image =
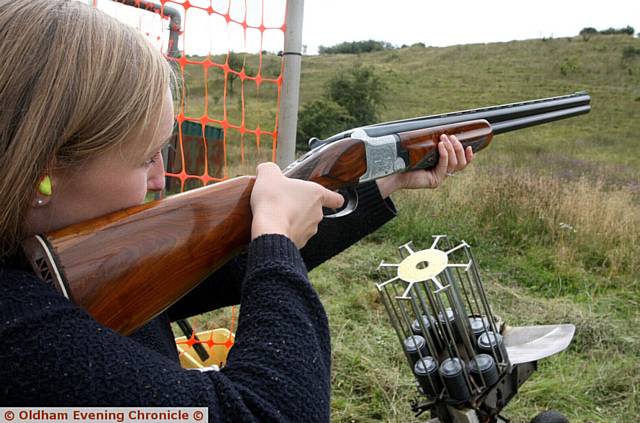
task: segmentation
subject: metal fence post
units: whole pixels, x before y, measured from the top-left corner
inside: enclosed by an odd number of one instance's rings
[[[295,160],[295,150],[300,78],[302,51],[302,28],[304,5],[304,0],[287,0],[286,8],[286,26],[283,56],[284,65],[281,101],[278,123],[278,130],[276,154],[276,162],[282,169]]]

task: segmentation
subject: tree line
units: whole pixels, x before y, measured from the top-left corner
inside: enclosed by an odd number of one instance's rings
[[[628,26],[622,28],[615,28],[611,27],[603,30],[598,30],[592,27],[585,27],[579,32],[579,36],[584,37],[582,38],[587,38],[594,35],[629,35],[633,36],[635,32],[634,27]]]
[[[373,52],[378,51],[394,49],[396,48],[393,44],[383,41],[368,40],[362,41],[343,42],[330,47],[320,45],[318,49],[319,54],[356,54]]]

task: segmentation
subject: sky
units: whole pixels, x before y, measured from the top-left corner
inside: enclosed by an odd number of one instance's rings
[[[428,46],[446,46],[460,44],[495,42],[539,38],[576,36],[585,26],[598,29],[632,27],[640,33],[640,0],[532,0],[525,2],[517,0],[437,0],[306,0],[304,6],[303,34],[302,41],[306,54],[316,54],[320,45],[331,46],[345,41],[374,40],[389,42],[397,46],[421,42]],[[284,21],[286,0],[168,0],[166,4],[181,14],[184,32],[179,48],[192,55],[221,54],[229,50],[255,53],[261,50],[276,52],[283,49],[283,32],[279,29]],[[133,9],[114,1],[97,0],[101,9],[146,32],[163,34],[157,41],[159,46],[167,46],[168,23],[163,24],[157,15]],[[268,29],[261,34],[257,28],[262,20]],[[245,31],[241,23],[245,18],[249,28]],[[211,7],[214,12],[210,16],[203,8]],[[187,2],[195,7],[185,9],[183,5]],[[228,12],[230,21],[224,17]]]
[[[341,42],[371,39],[390,42],[397,46],[421,42],[429,46],[444,46],[462,44],[496,42],[536,38],[576,36],[583,27],[593,27],[599,30],[611,27],[620,28],[630,25],[635,28],[636,33],[640,32],[640,0],[533,0],[527,1],[507,0],[437,0],[306,0],[304,5],[303,44],[307,46],[307,54],[316,53],[319,45],[330,46]]]

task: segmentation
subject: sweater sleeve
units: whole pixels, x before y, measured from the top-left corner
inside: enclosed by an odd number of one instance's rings
[[[254,239],[247,252],[248,268],[241,293],[243,305],[240,315],[236,341],[223,372],[203,372],[182,369],[176,362],[95,322],[89,315],[28,273],[20,271],[0,270],[0,381],[0,403],[6,406],[208,406],[210,421],[250,422],[257,421],[299,421],[302,415],[309,421],[328,421],[330,362],[328,326],[325,313],[307,278],[302,259],[294,245],[285,237],[271,235]]]
[[[318,232],[301,251],[302,256],[306,266],[309,271],[336,255],[377,229],[396,215],[396,209],[391,200],[382,198],[375,182],[369,182],[360,185],[357,190],[358,196],[358,206],[354,212],[349,215],[339,218],[324,219],[319,225]],[[197,287],[170,308],[168,312],[171,321],[199,314],[226,306],[239,304],[241,296],[241,286],[247,263],[246,253],[238,256],[210,276]]]

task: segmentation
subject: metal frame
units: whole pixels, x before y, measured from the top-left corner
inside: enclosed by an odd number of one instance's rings
[[[445,235],[437,235],[428,250],[417,251],[411,242],[398,247],[402,260],[401,264],[382,263],[377,267],[382,282],[375,284],[412,370],[416,360],[405,347],[407,341],[417,335],[413,327],[418,322],[420,335],[426,340],[425,351],[417,350],[420,359],[430,356],[436,359],[439,366],[445,359],[458,358],[464,363],[472,362],[479,353],[469,321],[470,317],[482,317],[483,330],[499,334],[503,325],[494,315],[484,289],[479,271],[469,245],[463,241],[455,247]],[[426,378],[428,389],[438,394],[434,396],[418,387],[422,400],[414,402],[413,409],[419,414],[427,410],[440,414],[450,406],[465,405],[481,412],[497,414],[502,406],[491,400],[499,390],[514,396],[519,384],[513,384],[509,375],[518,374],[510,362],[504,344],[498,342],[488,353],[494,360],[499,377],[490,384],[480,372],[479,380],[473,378],[466,363],[462,369],[463,381],[470,395],[467,399],[459,400],[450,390],[439,371],[434,376]],[[430,328],[425,325],[424,315],[430,323]]]

